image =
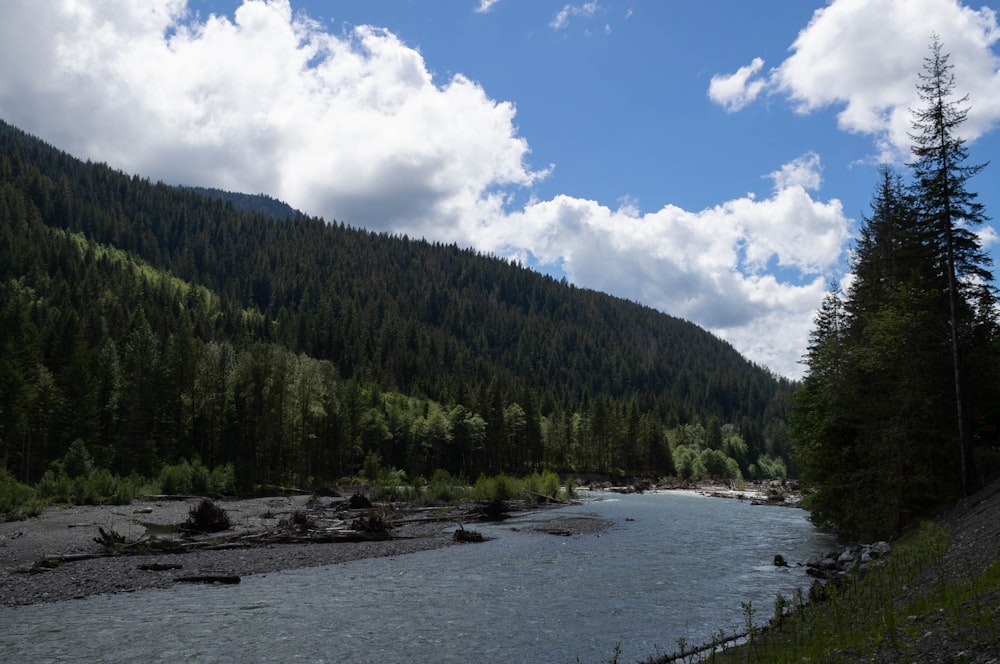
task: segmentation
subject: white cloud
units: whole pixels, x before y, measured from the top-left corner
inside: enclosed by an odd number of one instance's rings
[[[480,13],[487,13],[501,0],[480,0],[480,4],[475,10],[475,12]]]
[[[818,190],[822,183],[820,158],[818,154],[810,152],[784,165],[777,171],[771,173],[770,177],[775,183],[775,187],[780,190],[795,186],[808,190]]]
[[[911,126],[910,109],[920,107],[916,92],[917,74],[922,71],[933,33],[939,36],[954,68],[958,94],[969,93],[971,112],[963,130],[967,139],[975,139],[1000,120],[1000,60],[992,49],[1000,37],[995,10],[985,7],[975,10],[951,0],[835,0],[818,10],[791,46],[792,54],[764,80],[750,77],[757,73],[759,59],[730,77],[713,77],[708,95],[729,110],[739,110],[766,88],[787,95],[799,112],[806,113],[829,106],[841,107],[837,117],[841,129],[874,137],[885,160],[908,156]]]
[[[186,22],[185,3],[178,0],[141,3],[120,1],[66,3],[21,2],[0,4],[0,21],[10,39],[0,39],[0,56],[9,66],[1,78],[0,111],[8,121],[37,133],[73,153],[171,182],[200,184],[275,195],[298,207],[376,229],[428,232],[445,217],[441,212],[493,186],[528,185],[543,174],[526,168],[527,144],[516,132],[513,104],[491,100],[479,85],[460,75],[436,86],[420,54],[387,31],[361,25],[342,37],[326,33],[306,17],[293,14],[287,0],[246,1],[231,20],[215,17],[199,23]]]
[[[756,77],[765,62],[758,57],[753,60],[751,64],[740,68],[732,75],[715,75],[711,78],[708,94],[711,99],[724,107],[727,111],[732,112],[740,110],[755,100],[766,85],[766,80]]]
[[[559,11],[550,23],[550,27],[556,30],[564,29],[568,24],[571,17],[590,17],[594,15],[599,7],[597,1],[591,1],[578,6],[567,4]]]
[[[386,30],[363,25],[336,36],[291,8],[287,0],[246,0],[233,17],[193,18],[183,0],[45,2],[21,0],[0,4],[0,117],[75,154],[170,183],[203,185],[276,196],[305,211],[359,226],[448,242],[506,256],[527,256],[562,268],[574,283],[627,297],[703,325],[726,338],[753,359],[791,377],[802,372],[796,362],[827,281],[846,246],[848,224],[838,200],[818,201],[809,192],[820,186],[820,158],[810,153],[770,174],[775,188],[766,196],[748,195],[695,213],[670,205],[646,214],[627,196],[615,211],[594,201],[561,196],[509,210],[512,191],[523,191],[549,172],[528,167],[528,143],[516,133],[514,104],[491,99],[479,85],[459,74],[436,84],[420,53]],[[595,13],[596,2],[575,9]]]
[[[531,204],[493,224],[495,246],[526,247],[540,262],[560,265],[573,283],[607,292],[618,293],[683,318],[693,320],[732,342],[751,358],[789,376],[801,375],[798,352],[804,347],[813,316],[849,240],[849,223],[838,200],[823,202],[812,199],[800,182],[815,183],[818,176],[806,176],[806,170],[820,168],[815,155],[808,155],[779,170],[799,177],[775,178],[776,188],[766,199],[748,196],[693,213],[671,205],[645,215],[627,198],[616,211],[592,201],[564,196]]]

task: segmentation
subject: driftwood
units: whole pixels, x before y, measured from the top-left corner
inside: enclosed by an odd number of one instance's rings
[[[240,584],[241,578],[236,575],[194,575],[174,578],[174,582],[200,583],[213,584]]]
[[[183,565],[176,563],[152,563],[148,564],[142,564],[138,565],[138,569],[145,571],[163,571],[177,569],[181,569]]]
[[[569,505],[573,503],[544,494],[536,492],[525,490],[524,493],[534,496],[538,498],[542,499],[547,502],[552,502],[565,505]]]
[[[138,540],[130,541],[112,529],[99,528],[99,536],[92,539],[101,545],[100,551],[47,556],[23,571],[33,573],[47,571],[65,563],[96,558],[131,555],[153,556],[176,555],[202,550],[207,551],[248,548],[284,544],[325,544],[374,542],[403,538],[390,532],[392,528],[405,523],[438,522],[449,517],[441,515],[441,507],[413,507],[401,511],[398,518],[394,509],[391,522],[384,511],[368,508],[345,509],[351,504],[350,498],[317,509],[312,506],[289,513],[275,526],[260,529],[220,532],[209,535],[188,533],[180,538],[167,533],[175,529],[180,530],[180,525],[144,524],[148,532]],[[507,501],[492,503],[478,503],[473,510],[463,511],[468,505],[451,507],[452,515],[461,508],[465,517],[499,519],[508,515],[510,507]],[[478,533],[461,528],[454,536],[457,541],[475,542],[489,540]],[[168,569],[164,563],[150,563],[148,570]],[[355,504],[370,504],[358,493],[354,493]],[[152,534],[151,527],[161,530],[165,536]],[[160,499],[183,498],[175,496],[156,496]],[[261,518],[278,516],[268,513]]]
[[[93,541],[106,547],[122,545],[126,544],[126,538],[118,533],[113,529],[105,531],[103,527],[98,527],[99,537],[95,537]]]
[[[73,562],[103,557],[107,554],[101,553],[82,553],[78,554],[66,554],[46,556],[36,561],[33,566],[22,571],[33,574],[47,571],[55,568],[66,562]]]
[[[718,649],[745,639],[751,634],[748,630],[743,632],[718,638],[708,643],[690,648],[681,647],[680,651],[666,656],[656,660],[665,664],[680,661],[686,661],[693,660],[694,656],[704,653],[714,651]]]

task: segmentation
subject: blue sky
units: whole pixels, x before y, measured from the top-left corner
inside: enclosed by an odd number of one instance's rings
[[[870,202],[880,164],[907,160],[909,111],[919,105],[914,88],[933,33],[939,35],[955,69],[959,94],[969,94],[970,116],[964,129],[974,163],[995,161],[1000,143],[1000,54],[996,4],[966,4],[952,0],[722,0],[710,3],[663,0],[147,0],[9,1],[0,3],[0,117],[76,155],[157,180],[271,194],[309,213],[357,226],[473,247],[693,321],[727,340],[749,358],[785,376],[798,377],[813,315],[831,279],[846,279],[850,243]],[[1000,217],[996,163],[970,183],[991,216]],[[997,234],[990,224],[981,235],[985,247],[995,252]]]

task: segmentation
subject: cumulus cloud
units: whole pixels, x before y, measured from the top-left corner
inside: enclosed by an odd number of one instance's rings
[[[514,104],[490,98],[480,85],[460,74],[436,83],[421,54],[385,29],[362,25],[334,35],[283,0],[245,0],[232,17],[192,15],[185,0],[17,1],[0,3],[0,117],[74,154],[169,183],[193,184],[274,195],[309,213],[376,230],[404,233],[557,266],[576,284],[620,295],[693,321],[720,334],[753,359],[791,377],[801,372],[796,362],[831,270],[844,253],[849,225],[838,200],[816,200],[822,166],[817,155],[807,154],[769,174],[774,187],[766,196],[747,195],[697,212],[670,205],[646,214],[627,196],[614,210],[595,201],[560,195],[512,209],[513,193],[529,191],[550,169],[530,167],[528,142],[516,132]],[[598,11],[596,3],[565,7],[565,19]]]
[[[735,73],[728,75],[715,75],[711,78],[708,94],[710,99],[724,107],[727,111],[732,112],[738,111],[754,101],[766,85],[766,80],[757,76],[764,64],[762,58],[756,57],[751,64],[740,68]]]
[[[361,25],[344,35],[328,34],[307,17],[293,13],[287,0],[249,0],[237,9],[233,20],[213,16],[204,21],[190,20],[183,0],[136,3],[126,0],[87,3],[17,2],[0,6],[0,23],[5,26],[0,52],[7,66],[0,89],[0,109],[8,121],[29,129],[72,152],[170,182],[193,183],[275,195],[304,210],[329,213],[355,224],[388,231],[424,226],[445,218],[436,212],[492,186],[528,185],[543,174],[526,168],[527,142],[516,134],[514,105],[490,99],[479,85],[459,74],[436,86],[420,53],[385,30]]]
[[[796,186],[800,187],[806,190],[818,190],[822,184],[820,156],[814,152],[810,152],[784,165],[778,170],[770,174],[771,179],[775,182],[775,187],[780,190]]]
[[[754,78],[760,69],[759,58],[733,75],[713,77],[708,95],[728,110],[739,110],[766,89],[786,95],[801,114],[830,106],[842,108],[836,117],[842,130],[871,136],[875,139],[884,161],[908,155],[911,126],[910,109],[920,107],[915,86],[934,33],[938,35],[951,58],[960,94],[970,94],[970,117],[962,129],[967,139],[975,139],[1000,120],[1000,61],[992,49],[1000,37],[996,12],[988,7],[973,9],[953,0],[835,0],[818,10],[791,46],[792,54],[765,79]]]
[[[808,155],[779,170],[772,193],[763,199],[748,195],[695,213],[672,205],[641,215],[636,206],[628,201],[615,211],[594,201],[562,196],[529,204],[523,211],[509,214],[496,243],[528,247],[540,262],[559,264],[574,284],[621,294],[702,325],[727,339],[753,359],[789,376],[801,374],[796,349],[801,349],[817,305],[849,239],[849,224],[839,201],[814,201],[801,183],[817,184],[819,163],[815,155]]]

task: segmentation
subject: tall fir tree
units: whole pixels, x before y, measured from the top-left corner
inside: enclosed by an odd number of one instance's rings
[[[919,220],[931,239],[935,253],[935,267],[946,282],[948,330],[951,354],[956,420],[956,431],[962,490],[968,492],[971,460],[968,448],[967,408],[964,403],[963,350],[966,341],[979,337],[975,330],[977,325],[992,325],[993,294],[988,285],[992,280],[989,258],[981,248],[975,229],[987,219],[983,206],[966,186],[969,180],[985,168],[985,164],[967,165],[968,150],[958,130],[968,117],[967,96],[956,99],[953,68],[936,35],[931,42],[931,54],[926,58],[917,88],[923,107],[915,112],[911,137],[914,175],[913,194],[918,204]]]
[[[806,358],[808,372],[797,398],[792,427],[802,479],[812,491],[808,499],[815,520],[836,523],[845,536],[859,538],[892,536],[919,514],[967,490],[970,464],[966,419],[983,412],[996,394],[994,372],[980,367],[996,367],[995,304],[987,260],[972,229],[986,218],[965,182],[983,168],[963,166],[968,153],[955,131],[967,115],[951,100],[955,84],[937,38],[917,88],[927,107],[915,113],[913,182],[908,188],[891,169],[883,169],[872,201],[872,216],[865,218],[852,258],[853,282],[845,295],[832,288],[818,313]]]

